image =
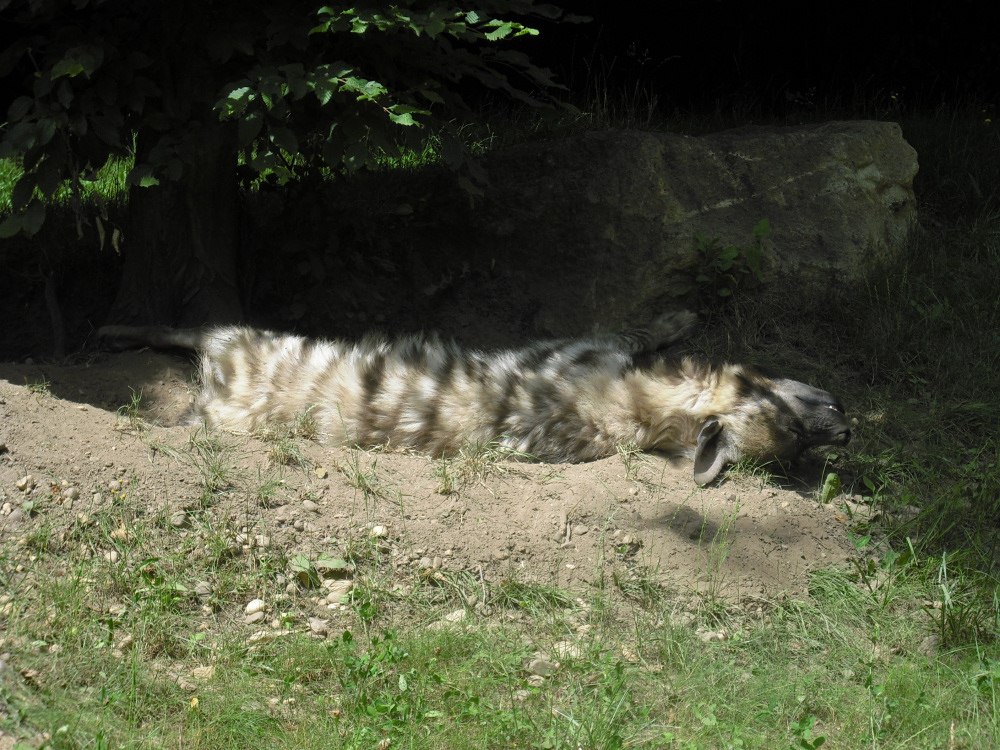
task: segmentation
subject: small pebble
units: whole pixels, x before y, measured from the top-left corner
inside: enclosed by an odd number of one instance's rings
[[[388,530],[386,526],[382,525],[376,525],[372,527],[370,534],[373,537],[378,538],[382,538],[388,536]]]
[[[582,657],[583,651],[579,645],[568,641],[564,641],[555,643],[552,648],[552,653],[561,658],[567,658],[578,659]]]
[[[193,678],[204,681],[210,679],[214,676],[215,668],[214,666],[202,666],[192,669],[191,674]]]
[[[333,581],[328,584],[328,594],[326,598],[328,602],[338,602],[342,596],[349,594],[353,588],[353,582],[349,580],[344,579],[342,580]]]
[[[16,485],[17,489],[23,492],[26,492],[35,487],[35,482],[32,475],[26,475],[18,480],[17,479]]]
[[[123,524],[111,532],[109,536],[113,539],[127,544],[131,539],[131,533]]]
[[[265,609],[265,603],[260,599],[254,599],[247,604],[245,608],[245,615],[251,615],[261,612]]]
[[[311,512],[317,513],[319,510],[319,505],[313,501],[308,499],[304,500],[302,504],[305,509]]]
[[[248,614],[245,618],[245,624],[252,624],[263,621],[266,615],[263,611],[257,611],[252,614]]]
[[[213,588],[210,582],[202,581],[195,585],[194,590],[199,599],[204,600],[210,598],[213,592]]]
[[[555,672],[558,667],[556,664],[545,659],[538,658],[530,660],[526,668],[529,674],[542,677],[547,676]]]

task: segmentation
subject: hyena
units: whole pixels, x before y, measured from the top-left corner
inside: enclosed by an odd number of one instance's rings
[[[199,351],[200,391],[195,404],[195,417],[208,426],[247,432],[270,422],[292,422],[308,412],[323,437],[339,442],[369,446],[383,444],[445,456],[467,445],[495,442],[511,450],[547,462],[582,462],[613,454],[622,442],[692,458],[696,483],[711,483],[725,466],[748,456],[762,460],[792,460],[810,446],[847,444],[851,434],[841,402],[830,393],[793,380],[772,377],[749,365],[713,364],[689,357],[675,358],[657,350],[684,336],[696,320],[692,313],[667,313],[648,325],[619,335],[544,342],[516,350],[468,351],[433,336],[418,335],[391,340],[373,335],[358,342],[316,340],[242,327],[193,329],[106,327],[98,335],[117,348],[140,345]]]

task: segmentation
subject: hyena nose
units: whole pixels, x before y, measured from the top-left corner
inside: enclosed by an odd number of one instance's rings
[[[852,435],[850,428],[845,427],[841,427],[834,430],[833,436],[834,440],[834,443],[841,445],[847,445],[851,439]]]

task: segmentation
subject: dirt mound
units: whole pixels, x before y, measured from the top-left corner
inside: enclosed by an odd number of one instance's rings
[[[99,356],[86,364],[64,366],[0,365],[0,534],[21,539],[41,527],[68,529],[82,518],[102,517],[124,527],[141,522],[165,548],[175,534],[223,533],[237,555],[241,547],[265,545],[291,559],[300,554],[350,557],[365,545],[373,545],[401,573],[465,572],[487,582],[520,577],[561,587],[598,586],[613,580],[623,592],[641,594],[644,585],[691,590],[739,602],[803,593],[809,569],[842,562],[855,552],[845,528],[857,506],[843,498],[825,506],[814,499],[818,475],[786,490],[751,477],[735,477],[704,489],[694,486],[689,463],[677,465],[659,456],[627,453],[587,464],[555,465],[511,461],[491,451],[471,452],[446,461],[416,455],[325,446],[286,433],[258,436],[212,435],[181,424],[191,398],[191,366],[181,359],[148,351]],[[117,409],[141,393],[140,412]]]

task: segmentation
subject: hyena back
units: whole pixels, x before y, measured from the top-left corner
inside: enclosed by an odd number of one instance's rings
[[[694,478],[700,485],[712,481],[725,465],[749,456],[764,459],[793,459],[811,445],[845,444],[851,437],[840,401],[830,394],[795,381],[768,377],[753,367],[729,364],[713,365],[690,358],[673,359],[655,350],[683,336],[695,321],[691,313],[669,313],[645,327],[615,336],[538,343],[523,349],[493,352],[467,351],[435,337],[414,336],[393,340],[372,336],[357,342],[316,340],[240,327],[223,327],[186,331],[158,328],[107,327],[98,334],[115,346],[149,345],[160,348],[178,347],[199,351],[201,389],[195,405],[196,416],[210,427],[250,431],[270,422],[291,423],[308,413],[320,434],[330,440],[366,446],[384,444],[445,456],[471,444],[496,442],[509,449],[550,463],[587,461],[612,454],[622,442],[694,458]]]

